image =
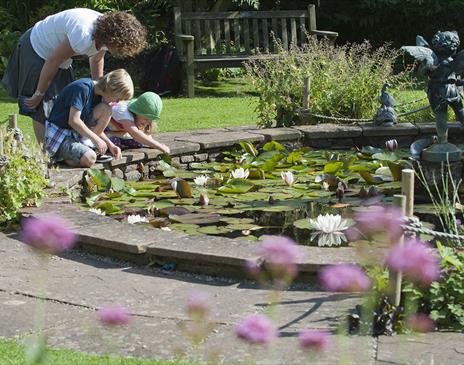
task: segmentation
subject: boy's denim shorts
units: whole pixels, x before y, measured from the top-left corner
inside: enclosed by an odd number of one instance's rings
[[[56,154],[58,158],[66,161],[66,163],[70,164],[75,167],[80,167],[80,161],[82,157],[87,151],[92,150],[91,148],[85,145],[73,136],[69,136],[64,139],[59,148]]]

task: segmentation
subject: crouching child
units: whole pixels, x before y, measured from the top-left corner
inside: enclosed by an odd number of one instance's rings
[[[67,85],[58,95],[46,124],[45,148],[54,162],[63,161],[68,165],[75,167],[91,167],[97,161],[97,155],[104,155],[107,150],[118,160],[121,156],[121,150],[109,140],[104,131],[110,120],[112,112],[110,103],[131,99],[133,95],[133,85],[130,75],[123,69],[117,69],[105,75],[97,81],[87,78],[77,80]],[[89,139],[92,143],[81,143],[85,139]],[[89,147],[93,144],[94,148]]]
[[[170,150],[168,146],[155,140],[152,136],[153,125],[159,120],[162,109],[162,100],[156,93],[150,92],[145,92],[137,98],[130,101],[122,101],[112,106],[112,118],[107,128],[107,134],[113,143],[123,149],[129,149],[145,147],[157,149],[165,153],[169,154]]]

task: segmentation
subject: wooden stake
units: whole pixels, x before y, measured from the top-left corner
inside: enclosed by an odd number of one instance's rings
[[[406,198],[405,213],[406,217],[412,217],[414,209],[414,177],[415,173],[413,169],[402,169],[402,193]]]
[[[391,303],[398,307],[400,303],[401,299],[402,276],[402,272],[394,272],[390,270],[389,273],[389,287],[390,299]],[[405,215],[406,203],[406,196],[397,194],[399,195],[394,195],[393,200],[394,205],[400,207],[403,216]],[[400,245],[404,244],[404,236],[402,234],[396,243]]]
[[[307,109],[309,108],[310,96],[310,77],[305,77],[304,80],[304,89],[302,105],[303,103],[303,109]]]
[[[15,113],[9,115],[9,127],[12,129],[18,128],[17,118],[17,114]]]

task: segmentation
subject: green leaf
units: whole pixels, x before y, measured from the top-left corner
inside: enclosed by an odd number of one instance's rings
[[[93,169],[95,168],[91,168],[87,170],[89,175],[93,178],[92,179],[100,190],[108,190],[111,185],[111,181],[110,179],[103,170]]]
[[[286,151],[285,147],[283,145],[276,141],[269,141],[271,142],[267,142],[263,147],[263,150],[266,151],[271,151],[275,150],[280,151]]]
[[[123,179],[117,178],[111,178],[111,187],[114,191],[118,192],[123,190],[125,187],[125,182]]]
[[[339,161],[335,161],[325,164],[323,171],[325,173],[331,174],[335,174],[337,172],[343,167],[344,163]]]
[[[106,215],[112,215],[121,214],[125,212],[110,202],[102,202],[98,204],[95,207],[106,213]]]
[[[247,141],[239,141],[240,145],[245,152],[255,157],[258,155],[258,152],[252,143]]]
[[[246,179],[237,178],[233,178],[228,181],[226,185],[223,186],[218,189],[221,193],[245,193],[251,190],[255,187],[254,183]]]
[[[393,162],[398,160],[398,156],[396,154],[389,152],[382,152],[380,153],[376,153],[372,155],[372,159],[383,161],[389,161]]]

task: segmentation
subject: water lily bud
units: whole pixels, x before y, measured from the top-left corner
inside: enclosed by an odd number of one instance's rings
[[[199,200],[199,204],[202,206],[207,206],[209,203],[209,199],[206,193],[201,193],[200,196]]]
[[[393,152],[398,148],[398,143],[396,139],[391,139],[393,140],[387,140],[385,143],[386,148],[390,151]]]

